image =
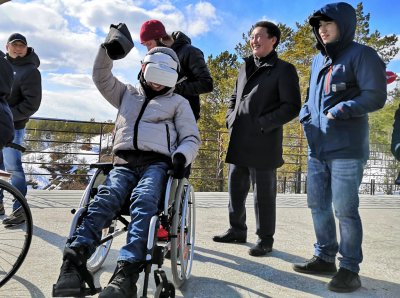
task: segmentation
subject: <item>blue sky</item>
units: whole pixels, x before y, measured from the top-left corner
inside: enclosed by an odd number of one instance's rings
[[[245,1],[209,0],[198,1],[178,0],[36,0],[28,1],[13,0],[0,6],[0,42],[4,51],[8,36],[14,32],[20,32],[27,37],[29,45],[33,47],[41,59],[40,69],[43,80],[43,99],[41,107],[35,116],[79,120],[88,120],[92,118],[98,121],[115,120],[116,110],[101,97],[91,80],[91,70],[98,47],[105,38],[110,24],[122,22],[126,23],[134,39],[135,47],[125,59],[115,62],[113,72],[121,81],[136,84],[136,78],[141,60],[147,51],[139,42],[138,34],[142,23],[150,19],[158,19],[164,23],[168,32],[179,30],[191,37],[192,43],[203,51],[206,57],[212,54],[214,57],[223,51],[227,50],[233,53],[235,45],[242,41],[242,33],[247,33],[252,24],[260,20],[268,20],[295,28],[296,22],[304,23],[313,12],[331,1],[301,0],[249,0]],[[400,37],[400,0],[369,0],[363,2],[365,13],[370,13],[370,31],[378,30],[382,35],[395,34]],[[388,65],[388,69],[400,74],[400,54]],[[362,1],[346,1],[354,6]]]

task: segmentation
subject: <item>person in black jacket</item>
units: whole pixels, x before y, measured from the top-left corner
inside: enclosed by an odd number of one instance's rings
[[[7,99],[11,91],[12,84],[13,80],[13,73],[12,68],[10,64],[5,58],[5,54],[0,50],[0,170],[4,170],[3,161],[3,157],[1,153],[1,149],[7,144],[13,140],[14,134],[14,130],[12,114],[7,102]],[[4,215],[5,211],[2,199],[2,195],[0,192],[0,215]]]
[[[40,61],[33,48],[28,47],[26,37],[19,33],[12,33],[8,39],[6,47],[7,51],[6,58],[11,64],[14,74],[14,80],[11,92],[8,101],[12,114],[14,122],[15,134],[13,142],[21,146],[24,139],[26,123],[29,121],[29,117],[33,115],[38,109],[40,105],[42,96],[41,79],[41,75],[38,69]],[[26,197],[27,189],[25,175],[22,165],[21,152],[15,149],[5,147],[2,151],[5,169],[12,174],[11,183]],[[13,213],[3,220],[3,224],[7,227],[19,224],[25,220],[19,208],[19,203],[15,201],[13,207]]]
[[[7,99],[11,91],[13,80],[13,73],[12,68],[9,62],[5,58],[5,54],[0,50],[0,151],[7,143],[11,142],[14,136],[14,131],[13,120],[11,112],[7,102]],[[0,215],[4,215],[4,209],[1,202],[0,205]],[[2,154],[0,154],[0,164],[3,164],[2,158]]]
[[[253,55],[244,59],[244,63],[239,72],[234,92],[230,101],[226,117],[226,124],[230,134],[230,139],[226,159],[229,166],[228,188],[230,197],[229,206],[229,216],[230,228],[222,235],[214,236],[213,240],[217,242],[234,243],[245,243],[247,239],[247,234],[245,202],[251,183],[253,191],[256,221],[257,244],[248,251],[251,256],[260,256],[271,252],[273,247],[276,219],[276,198],[277,186],[276,169],[283,165],[282,151],[283,125],[293,119],[298,115],[301,105],[301,99],[298,75],[293,65],[278,58],[276,48],[280,40],[280,29],[274,24],[267,21],[261,21],[254,25],[250,40]]]
[[[392,136],[391,141],[391,151],[395,158],[399,161],[400,161],[400,104],[399,106],[395,113],[394,120]]]
[[[166,46],[172,48],[178,56],[181,67],[179,74],[178,81],[174,92],[186,98],[189,102],[196,119],[197,121],[200,117],[200,100],[199,95],[213,91],[213,81],[201,50],[191,44],[191,39],[183,33],[179,31],[173,32],[170,36],[166,33],[164,25],[159,20],[149,20],[142,24],[140,34],[140,41],[149,50],[156,46]]]

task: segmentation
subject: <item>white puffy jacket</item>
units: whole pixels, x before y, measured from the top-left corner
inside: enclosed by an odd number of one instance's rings
[[[136,88],[134,86],[120,82],[111,72],[113,62],[107,55],[104,49],[100,47],[93,68],[93,80],[96,86],[106,100],[118,109],[118,113],[115,125],[115,132],[113,152],[121,150],[137,150],[157,152],[171,157],[176,153],[182,153],[186,159],[186,166],[194,161],[200,145],[200,137],[197,125],[191,108],[187,100],[181,96],[174,93],[172,89],[167,93],[163,95],[154,97],[148,104],[135,129],[135,125],[142,107],[145,101],[145,96],[142,87]]]

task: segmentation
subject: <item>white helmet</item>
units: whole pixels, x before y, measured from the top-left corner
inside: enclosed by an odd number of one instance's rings
[[[177,81],[178,77],[179,62],[178,58],[173,50],[168,48],[162,47],[156,47],[151,49],[145,57],[142,63],[145,65],[144,74],[144,79],[148,82],[150,82],[168,87],[174,87]]]

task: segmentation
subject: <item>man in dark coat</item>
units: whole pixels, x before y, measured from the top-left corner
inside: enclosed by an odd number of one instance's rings
[[[399,161],[400,161],[400,104],[399,106],[395,113],[391,141],[391,151],[394,157]],[[400,171],[395,181],[395,184],[400,185]]]
[[[399,161],[400,161],[400,104],[399,106],[395,113],[391,141],[391,151],[394,157]],[[400,171],[395,181],[395,184],[400,185]]]
[[[6,58],[11,64],[14,74],[14,80],[11,92],[8,101],[13,117],[14,122],[15,134],[13,142],[22,146],[25,134],[25,127],[30,118],[38,109],[40,105],[42,96],[41,75],[38,69],[40,62],[33,48],[28,46],[25,36],[19,33],[13,33],[8,39],[6,47],[7,51]],[[27,189],[25,175],[22,165],[21,152],[15,149],[9,148],[2,149],[5,169],[12,174],[11,183],[26,197]],[[13,226],[21,223],[25,220],[21,211],[19,203],[16,201],[13,206],[13,213],[3,220],[3,224],[7,226]]]
[[[394,120],[392,136],[391,141],[391,151],[395,158],[399,161],[400,161],[400,104],[399,106],[395,113]]]
[[[247,236],[245,201],[251,184],[253,191],[256,221],[256,233],[259,238],[256,245],[249,250],[249,254],[253,256],[260,256],[272,251],[275,230],[276,216],[276,196],[277,186],[276,169],[283,165],[282,151],[283,125],[293,119],[298,115],[301,105],[301,99],[298,76],[295,67],[291,64],[279,59],[275,50],[280,40],[280,30],[274,23],[262,21],[254,24],[250,42],[253,55],[244,59],[245,63],[240,69],[234,92],[227,112],[226,123],[230,133],[230,140],[226,160],[229,165],[229,215],[230,227],[226,233],[212,238],[217,242],[246,242]]]
[[[387,93],[385,64],[373,48],[354,42],[357,20],[355,9],[348,3],[340,2],[328,4],[315,12],[309,21],[317,41],[317,48],[320,52],[314,57],[311,68],[308,95],[299,115],[308,143],[307,180],[307,203],[311,211],[316,238],[314,246],[314,256],[306,262],[294,264],[293,269],[298,272],[312,274],[336,274],[328,284],[328,289],[337,292],[353,292],[362,286],[358,275],[363,257],[362,250],[363,229],[359,211],[359,189],[363,176],[364,167],[369,157],[369,133],[368,114],[383,107],[387,97]],[[340,237],[337,237],[335,215],[338,220]],[[340,253],[338,273],[335,262],[335,257]]]

